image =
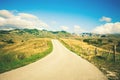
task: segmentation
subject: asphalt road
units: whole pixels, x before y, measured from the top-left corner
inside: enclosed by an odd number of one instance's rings
[[[93,65],[87,61],[78,56],[74,53],[70,51],[66,48],[57,40],[52,40],[53,45],[53,49],[52,53],[51,53],[47,56],[35,62],[25,66],[0,74],[0,80],[107,80],[107,79],[99,69],[98,69]]]

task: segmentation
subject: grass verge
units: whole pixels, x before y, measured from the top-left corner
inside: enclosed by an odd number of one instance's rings
[[[95,47],[87,44],[84,44],[84,43],[77,40],[69,39],[60,39],[60,40],[67,48],[73,52],[74,52],[78,55],[87,60],[93,64],[97,67],[107,76],[109,80],[120,80],[120,54],[116,54],[116,62],[114,62],[113,58],[113,54],[111,53],[112,54],[107,54],[109,53],[105,50],[99,49],[99,53],[98,51],[99,54],[95,55],[94,52]],[[88,49],[89,47],[89,51]]]
[[[53,49],[53,46],[51,41],[47,41],[49,42],[47,43],[49,47],[48,49],[43,52],[36,54],[34,54],[28,57],[24,58],[24,53],[21,57],[20,55],[21,58],[20,59],[16,59],[16,54],[8,54],[0,55],[1,56],[0,59],[0,73],[1,73],[14,69],[19,67],[24,66],[31,63],[36,61],[44,57],[50,53]]]

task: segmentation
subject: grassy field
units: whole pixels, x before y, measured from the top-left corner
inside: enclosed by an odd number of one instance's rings
[[[22,38],[21,40],[17,40],[17,38],[12,38],[12,40],[10,39],[11,40],[7,40],[3,39],[6,41],[0,41],[0,48],[1,46],[0,51],[0,73],[16,68],[20,67],[33,62],[45,56],[52,51],[52,44],[50,40],[51,39],[45,38],[35,38],[27,40],[22,41]]]
[[[120,78],[120,54],[117,53],[116,56],[116,62],[114,62],[113,57],[113,52],[111,51],[109,52],[108,50],[94,46],[79,40],[71,39],[60,39],[61,42],[69,49],[74,52],[78,55],[82,57],[90,62],[96,66],[107,76],[109,80],[119,80]],[[96,48],[97,50],[97,55],[96,52]]]

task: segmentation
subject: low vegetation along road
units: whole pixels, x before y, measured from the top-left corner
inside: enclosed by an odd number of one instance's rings
[[[46,57],[33,63],[28,65],[14,70],[0,74],[0,80],[107,80],[107,78],[93,65],[87,61],[81,58],[72,52],[70,51],[62,45],[59,41],[55,40],[52,40],[53,46],[53,52],[51,53]]]

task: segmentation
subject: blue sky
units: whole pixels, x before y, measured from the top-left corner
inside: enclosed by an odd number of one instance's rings
[[[26,13],[34,15],[38,17],[39,17],[39,19],[43,21],[50,26],[46,29],[53,30],[59,30],[63,28],[64,29],[70,32],[74,32],[74,28],[79,29],[78,32],[83,31],[89,32],[96,28],[98,26],[105,25],[109,23],[107,22],[115,24],[116,22],[120,22],[120,0],[0,0],[0,10],[7,10],[11,11],[13,10],[18,12],[16,13]],[[104,20],[101,21],[99,20],[103,17],[108,18],[112,19],[108,22]],[[75,27],[76,26],[78,27]]]

